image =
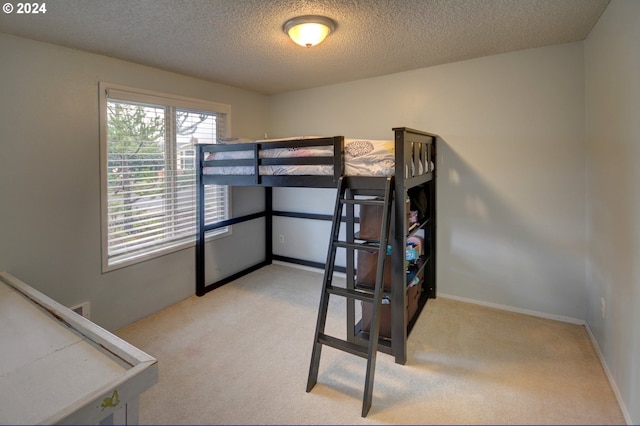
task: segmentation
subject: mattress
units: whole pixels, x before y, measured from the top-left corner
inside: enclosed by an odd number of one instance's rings
[[[390,176],[394,174],[395,155],[394,150],[394,141],[388,140],[351,139],[345,138],[344,147],[345,174],[349,176]],[[259,152],[259,158],[265,159],[270,158],[323,157],[333,158],[333,146],[313,146],[282,148],[264,148],[264,143],[269,141],[251,141],[263,143],[263,148]],[[333,175],[333,165],[261,165],[258,172],[262,175]],[[203,174],[224,175],[254,175],[254,166],[213,166],[203,168]],[[238,151],[210,152],[204,160],[230,160],[253,159],[255,154],[253,150],[248,148],[244,151],[240,146]],[[308,137],[271,140],[275,141],[309,139]]]

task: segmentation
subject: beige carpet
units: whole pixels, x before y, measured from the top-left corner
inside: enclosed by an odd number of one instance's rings
[[[327,347],[323,349],[318,383],[309,394],[305,391],[322,278],[322,274],[278,265],[272,265],[214,291],[201,298],[194,296],[121,330],[117,334],[159,360],[159,382],[140,397],[140,423],[148,424],[370,424],[624,424],[624,419],[584,327],[545,319],[487,308],[442,298],[429,301],[409,339],[407,365],[395,364],[393,358],[381,352],[378,356],[372,407],[367,418],[360,417],[366,360]],[[344,302],[339,298],[333,298],[327,330],[344,336]]]

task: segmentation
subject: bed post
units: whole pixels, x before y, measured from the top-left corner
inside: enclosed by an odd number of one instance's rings
[[[438,137],[434,135],[432,142],[430,159],[430,163],[433,163],[433,177],[429,185],[429,201],[428,199],[431,220],[430,233],[430,252],[431,260],[429,266],[429,277],[431,285],[429,289],[429,298],[437,298],[437,212],[437,178],[438,174],[437,159],[437,143]]]
[[[272,187],[265,187],[265,262],[270,265],[273,261],[273,202]]]
[[[406,178],[405,167],[411,156],[411,144],[406,141],[406,129],[393,129],[395,134],[395,180],[394,205],[392,219],[393,224],[391,241],[392,251],[391,264],[392,282],[391,297],[394,302],[391,306],[391,336],[392,352],[395,358],[395,362],[399,364],[405,364],[407,359],[406,349],[407,333],[407,310],[406,275],[405,271],[406,221],[405,201],[406,193],[405,182]]]
[[[196,296],[202,296],[206,293],[205,288],[205,267],[204,252],[205,234],[204,230],[205,224],[204,214],[205,196],[205,189],[203,183],[204,151],[204,146],[197,144],[196,149],[197,156],[196,161],[197,164],[196,177],[196,248]]]
[[[334,183],[337,187],[338,180],[345,174],[344,157],[344,136],[335,136],[333,139],[333,146],[334,150],[333,161],[334,162],[333,167],[334,175],[333,177]]]

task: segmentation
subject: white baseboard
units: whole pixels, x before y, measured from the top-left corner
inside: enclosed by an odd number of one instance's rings
[[[468,298],[448,294],[438,293],[437,297],[450,299],[506,311],[534,316],[574,324],[584,326],[595,350],[612,389],[627,424],[632,425],[631,417],[625,405],[615,381],[605,361],[605,359],[589,326],[584,320],[565,316],[549,314],[542,312],[499,304]],[[273,261],[274,264],[295,268],[318,273],[323,273],[322,269],[291,263],[279,261]],[[335,272],[335,275],[344,277],[345,273]]]
[[[585,325],[585,320],[565,316],[549,314],[542,312],[499,304],[484,301],[447,294],[439,293],[436,295],[439,297],[451,299],[497,309],[539,317],[579,325]]]
[[[565,316],[555,315],[537,311],[519,308],[515,308],[507,305],[498,304],[448,294],[438,293],[438,297],[446,298],[474,304],[502,310],[539,317],[580,325],[585,325],[585,321],[583,320]],[[324,273],[323,269],[287,262],[274,260],[272,264],[276,264],[293,268],[319,273]],[[334,272],[335,276],[344,277],[347,275],[340,272]]]
[[[549,314],[542,312],[519,308],[515,308],[507,305],[498,304],[457,296],[439,293],[438,297],[446,298],[479,305],[507,311],[525,314],[548,319],[584,326],[595,350],[598,356],[601,365],[606,375],[627,424],[629,425],[633,424],[630,416],[613,376],[610,371],[606,363],[605,359],[589,326],[584,320],[563,316]]]
[[[603,354],[596,340],[588,323],[584,324],[588,334],[588,335],[597,354],[599,358],[601,364],[609,382],[624,417],[627,425],[631,425],[634,424],[631,419],[630,413],[628,411],[612,374],[608,367]]]

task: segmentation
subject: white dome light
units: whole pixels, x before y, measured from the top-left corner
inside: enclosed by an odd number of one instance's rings
[[[302,16],[288,20],[283,26],[284,32],[289,35],[294,42],[302,46],[307,47],[315,46],[323,41],[335,28],[335,22],[328,18],[320,16]]]

